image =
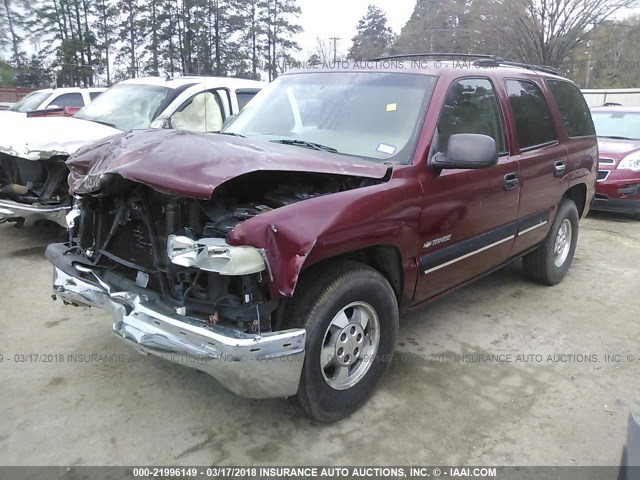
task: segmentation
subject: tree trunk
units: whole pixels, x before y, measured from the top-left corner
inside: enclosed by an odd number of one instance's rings
[[[22,65],[20,55],[20,51],[19,40],[16,33],[16,26],[14,25],[14,21],[12,13],[9,6],[9,0],[4,0],[4,5],[7,17],[8,24],[11,37],[12,47],[16,64],[17,69],[21,71]]]
[[[133,78],[137,77],[137,70],[135,48],[135,39],[134,16],[134,10],[135,6],[133,1],[131,0],[128,2],[129,10],[129,25],[130,33],[129,38],[130,46],[131,66],[132,74]]]
[[[84,25],[85,29],[85,35],[86,43],[85,41],[86,50],[87,66],[91,69],[91,73],[89,77],[89,86],[93,86],[93,66],[91,49],[91,45],[88,37],[89,33],[88,16],[88,11],[89,7],[87,3],[87,0],[83,0]]]
[[[156,6],[157,0],[151,0],[152,14],[152,22],[151,26],[152,30],[152,62],[153,74],[157,76],[159,75],[158,45],[158,40],[157,25],[158,27]]]
[[[107,86],[111,86],[110,72],[109,49],[109,39],[107,22],[107,18],[106,5],[105,0],[101,0],[102,14],[103,27],[104,35],[105,55],[106,69],[107,82]]]
[[[222,69],[221,61],[220,42],[220,15],[219,4],[218,0],[215,0],[215,15],[214,19],[215,25],[214,24],[215,42],[215,64],[216,62],[215,71],[215,75],[221,75]]]

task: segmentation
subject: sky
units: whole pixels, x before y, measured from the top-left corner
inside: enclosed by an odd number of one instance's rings
[[[296,38],[301,48],[300,58],[308,58],[308,53],[312,53],[317,43],[317,38],[327,40],[331,37],[342,37],[338,44],[338,55],[346,53],[351,44],[351,40],[355,34],[358,21],[366,14],[368,5],[374,5],[380,8],[386,13],[389,25],[395,33],[400,33],[401,28],[405,25],[413,12],[417,0],[297,0],[302,12],[299,21],[305,31]]]

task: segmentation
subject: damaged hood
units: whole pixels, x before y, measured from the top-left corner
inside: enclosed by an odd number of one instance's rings
[[[346,175],[380,179],[384,177],[390,167],[385,165],[336,154],[218,134],[200,134],[183,132],[175,130],[148,130],[123,133],[82,149],[66,162],[70,169],[69,184],[72,192],[81,194],[99,191],[111,174],[117,174],[128,180],[145,184],[158,191],[181,196],[204,199],[209,199],[216,187],[233,178],[255,171],[307,172]]]
[[[94,122],[68,117],[39,117],[29,118],[25,115],[0,115],[0,152],[10,155],[30,160],[43,160],[56,156],[67,156],[72,154],[81,147],[95,141],[122,132],[117,129]]]

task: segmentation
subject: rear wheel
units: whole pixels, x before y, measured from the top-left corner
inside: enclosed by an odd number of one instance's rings
[[[335,261],[312,269],[301,278],[294,297],[286,310],[283,321],[283,328],[303,327],[307,330],[305,359],[298,393],[289,399],[296,409],[322,422],[333,422],[348,416],[366,402],[387,369],[394,351],[398,328],[398,309],[395,295],[388,281],[377,271],[365,265],[350,261]]]
[[[579,217],[577,208],[574,202],[568,199],[563,199],[560,204],[555,219],[545,240],[536,250],[523,257],[524,275],[539,283],[551,286],[557,284],[563,279],[571,265],[577,243],[579,226]]]

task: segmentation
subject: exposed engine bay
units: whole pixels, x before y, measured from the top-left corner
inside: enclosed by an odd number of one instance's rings
[[[125,290],[143,289],[157,293],[162,302],[181,314],[198,318],[207,323],[222,324],[250,333],[270,331],[272,318],[280,304],[279,300],[270,298],[268,264],[264,271],[243,275],[225,275],[195,267],[176,264],[167,253],[168,238],[177,236],[184,239],[222,239],[238,224],[268,211],[319,196],[372,185],[380,180],[349,176],[299,172],[254,172],[234,178],[216,188],[210,201],[185,198],[158,192],[145,185],[129,181],[116,174],[109,174],[100,191],[77,199],[76,206],[82,212],[70,232],[71,249],[82,255],[83,263],[102,272],[105,282]]]
[[[65,163],[66,157],[53,157],[45,160],[35,161],[0,153],[0,198],[28,204],[45,206],[49,205],[70,204],[70,198],[68,192],[67,176],[69,172]]]

